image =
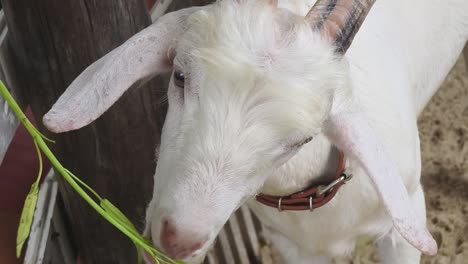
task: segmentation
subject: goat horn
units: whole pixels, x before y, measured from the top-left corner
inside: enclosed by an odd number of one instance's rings
[[[375,2],[375,0],[318,0],[306,16],[305,18],[314,30],[318,30],[326,37],[335,43],[338,52],[344,54],[351,44],[354,37],[358,31],[369,11]]]

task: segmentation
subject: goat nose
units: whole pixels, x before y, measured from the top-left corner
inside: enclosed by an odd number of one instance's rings
[[[163,250],[172,258],[179,260],[192,256],[194,252],[203,247],[207,239],[200,239],[200,235],[186,231],[179,230],[166,219],[163,223],[161,233],[161,245]]]

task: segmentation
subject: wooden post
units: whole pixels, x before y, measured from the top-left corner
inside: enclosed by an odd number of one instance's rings
[[[18,84],[31,107],[37,120],[41,120],[43,116],[76,76],[90,64],[148,25],[150,18],[144,0],[0,0],[4,8],[9,30],[8,43],[11,49],[18,75],[21,77]],[[161,99],[165,94],[164,87],[153,81],[147,86],[129,91],[107,112],[97,121],[91,125],[78,131],[57,135],[48,135],[57,141],[52,147],[64,165],[86,182],[104,197],[109,199],[120,208],[140,229],[144,222],[145,207],[151,196],[155,160],[154,149],[159,140],[165,107],[161,105]],[[97,214],[64,182],[60,180],[60,188],[71,234],[82,263],[90,264],[115,263],[136,263],[136,253],[133,244]]]

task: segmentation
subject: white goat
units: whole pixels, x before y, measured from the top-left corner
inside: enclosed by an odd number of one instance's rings
[[[154,196],[148,208],[146,233],[172,257],[191,262],[200,261],[232,212],[246,201],[266,227],[268,235],[287,263],[330,263],[332,258],[351,255],[360,236],[376,237],[383,263],[419,263],[420,252],[435,255],[438,247],[425,227],[424,195],[420,182],[421,164],[417,117],[457,59],[468,37],[468,0],[380,0],[375,3],[350,49],[344,54],[374,0],[280,1],[279,6],[275,0],[221,0],[210,6],[185,9],[168,14],[89,67],[76,79],[44,118],[45,125],[53,132],[64,132],[85,126],[100,116],[133,84],[161,73],[173,71],[173,77],[168,89],[169,107],[162,137],[159,159],[155,175]],[[258,192],[286,196],[324,179],[334,170],[334,145],[347,156],[346,172],[355,176],[346,186],[342,187],[331,202],[313,212],[278,211],[252,200]]]

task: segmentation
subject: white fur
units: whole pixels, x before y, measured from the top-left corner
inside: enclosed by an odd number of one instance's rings
[[[155,177],[155,211],[149,214],[154,239],[157,244],[159,219],[163,216],[170,216],[180,226],[191,226],[214,237],[235,208],[258,191],[279,195],[292,193],[306,186],[314,179],[333,169],[326,166],[332,144],[318,130],[327,114],[347,105],[348,98],[352,97],[371,119],[372,125],[397,163],[409,194],[422,193],[419,181],[421,160],[416,122],[417,116],[456,60],[468,37],[468,3],[464,1],[380,1],[375,4],[344,60],[335,57],[330,45],[291,15],[274,13],[267,7],[260,7],[261,2],[239,5],[224,1],[207,10],[196,13],[189,19],[189,29],[177,44],[175,66],[193,75],[193,80],[183,91],[171,85],[168,92],[170,105],[162,141],[160,159]],[[370,180],[355,161],[350,160],[346,169],[356,177],[344,187],[330,204],[313,212],[279,212],[250,200],[248,204],[265,226],[275,234],[270,236],[288,263],[307,263],[317,256],[346,256],[353,252],[356,240],[363,236],[383,237],[392,232],[392,221],[385,212]],[[309,135],[315,135],[314,140],[305,146],[292,158],[278,168],[273,161],[280,155],[288,141],[295,142]],[[303,16],[316,1],[280,1],[280,5]],[[420,254],[398,235],[396,239],[410,252],[405,263],[418,263]],[[391,254],[391,247],[381,247],[385,257],[396,258],[401,251]],[[423,201],[414,205],[421,209],[424,216]],[[291,33],[290,27],[298,28]]]

